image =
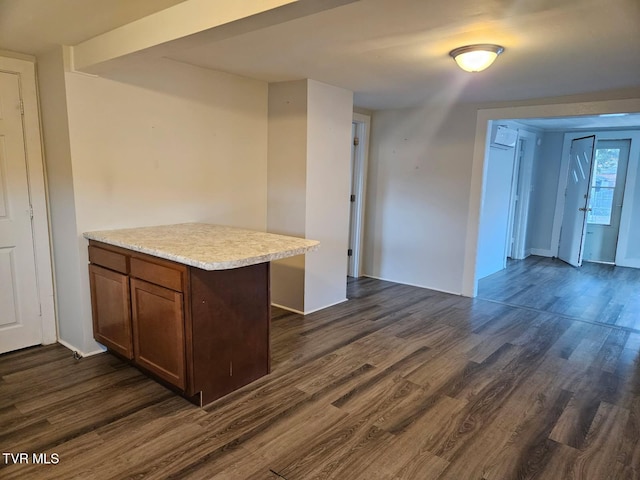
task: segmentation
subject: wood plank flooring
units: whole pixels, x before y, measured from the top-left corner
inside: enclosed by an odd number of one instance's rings
[[[411,479],[491,480],[514,479],[640,479],[640,333],[626,326],[582,321],[567,315],[480,299],[470,299],[368,278],[349,281],[349,301],[305,317],[274,308],[272,329],[273,373],[201,410],[107,353],[74,361],[70,351],[58,345],[24,350],[0,356],[0,451],[7,453],[29,453],[29,464],[13,464],[10,458],[0,458],[1,479],[204,479],[208,480]],[[33,464],[32,453],[58,454],[58,464]]]
[[[583,320],[623,327],[640,332],[640,269],[628,268],[602,264],[584,262],[581,267],[575,268],[558,259],[535,256],[531,256],[523,260],[509,260],[506,269],[480,280],[477,294],[481,298],[558,314]]]

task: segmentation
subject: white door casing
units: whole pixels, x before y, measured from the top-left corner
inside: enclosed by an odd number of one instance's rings
[[[47,203],[35,73],[35,59],[21,55],[16,57],[0,56],[0,75],[2,79],[0,91],[0,106],[2,142],[0,176],[0,193],[2,208],[0,223],[0,336],[0,353],[30,345],[55,343],[57,339]],[[24,194],[26,185],[27,195],[26,204]]]
[[[37,283],[33,237],[31,223],[31,207],[22,120],[19,75],[12,73],[0,72],[0,282],[2,286],[0,295],[0,353],[42,343],[42,329],[40,315],[40,306]]]
[[[558,251],[558,258],[576,267],[582,264],[582,248],[586,227],[586,219],[589,189],[595,140],[595,136],[589,136],[573,140],[571,145],[568,176],[565,194],[565,199],[561,233]]]
[[[362,114],[354,113],[352,125],[352,140],[357,137],[357,145],[352,145],[351,168],[351,193],[354,197],[350,204],[349,241],[348,248],[352,250],[352,255],[348,257],[347,270],[347,275],[357,278],[361,275],[363,254],[365,202],[366,194],[366,183],[368,164],[368,143],[371,117]]]
[[[355,223],[357,211],[356,210],[356,191],[357,187],[356,166],[356,151],[358,146],[357,133],[356,135],[357,125],[352,122],[352,142],[351,149],[350,172],[351,183],[350,188],[350,205],[349,228],[348,262],[347,275],[353,277],[355,272],[354,257],[353,253],[355,241]]]
[[[520,201],[520,183],[519,179],[520,175],[520,169],[523,162],[525,141],[518,136],[515,149],[515,153],[511,186],[511,193],[509,215],[509,222],[504,265],[506,269],[506,259],[509,257],[515,259],[520,258],[517,256],[516,243],[516,233],[518,220],[518,213]]]
[[[537,137],[535,134],[525,130],[519,129],[518,138],[518,142],[523,142],[523,148],[518,170],[518,200],[514,214],[512,259],[524,259],[530,254],[529,241],[529,213],[531,201],[533,168],[536,146]]]

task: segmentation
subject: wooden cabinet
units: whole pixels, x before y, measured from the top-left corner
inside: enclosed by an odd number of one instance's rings
[[[134,357],[137,364],[183,390],[186,386],[184,328],[183,298],[181,293],[134,278],[131,281],[131,297],[134,343]]]
[[[133,359],[132,331],[130,305],[129,277],[124,274],[110,270],[91,264],[89,268],[94,338],[107,347],[128,359]]]
[[[270,372],[270,314],[269,263],[226,270],[208,271],[90,240],[90,277],[95,339],[114,352],[128,359],[142,370],[177,390],[196,404],[204,405]]]

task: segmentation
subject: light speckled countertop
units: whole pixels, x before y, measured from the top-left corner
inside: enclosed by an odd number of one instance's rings
[[[206,270],[222,270],[247,266],[302,254],[319,248],[319,241],[212,224],[196,223],[181,224],[89,232],[84,233],[85,238],[174,261]]]

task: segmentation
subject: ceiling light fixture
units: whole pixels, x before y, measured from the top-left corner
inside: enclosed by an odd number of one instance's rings
[[[502,46],[491,44],[478,44],[460,47],[453,50],[448,54],[455,60],[459,67],[468,72],[478,72],[484,70],[490,66],[494,61],[504,50]]]

